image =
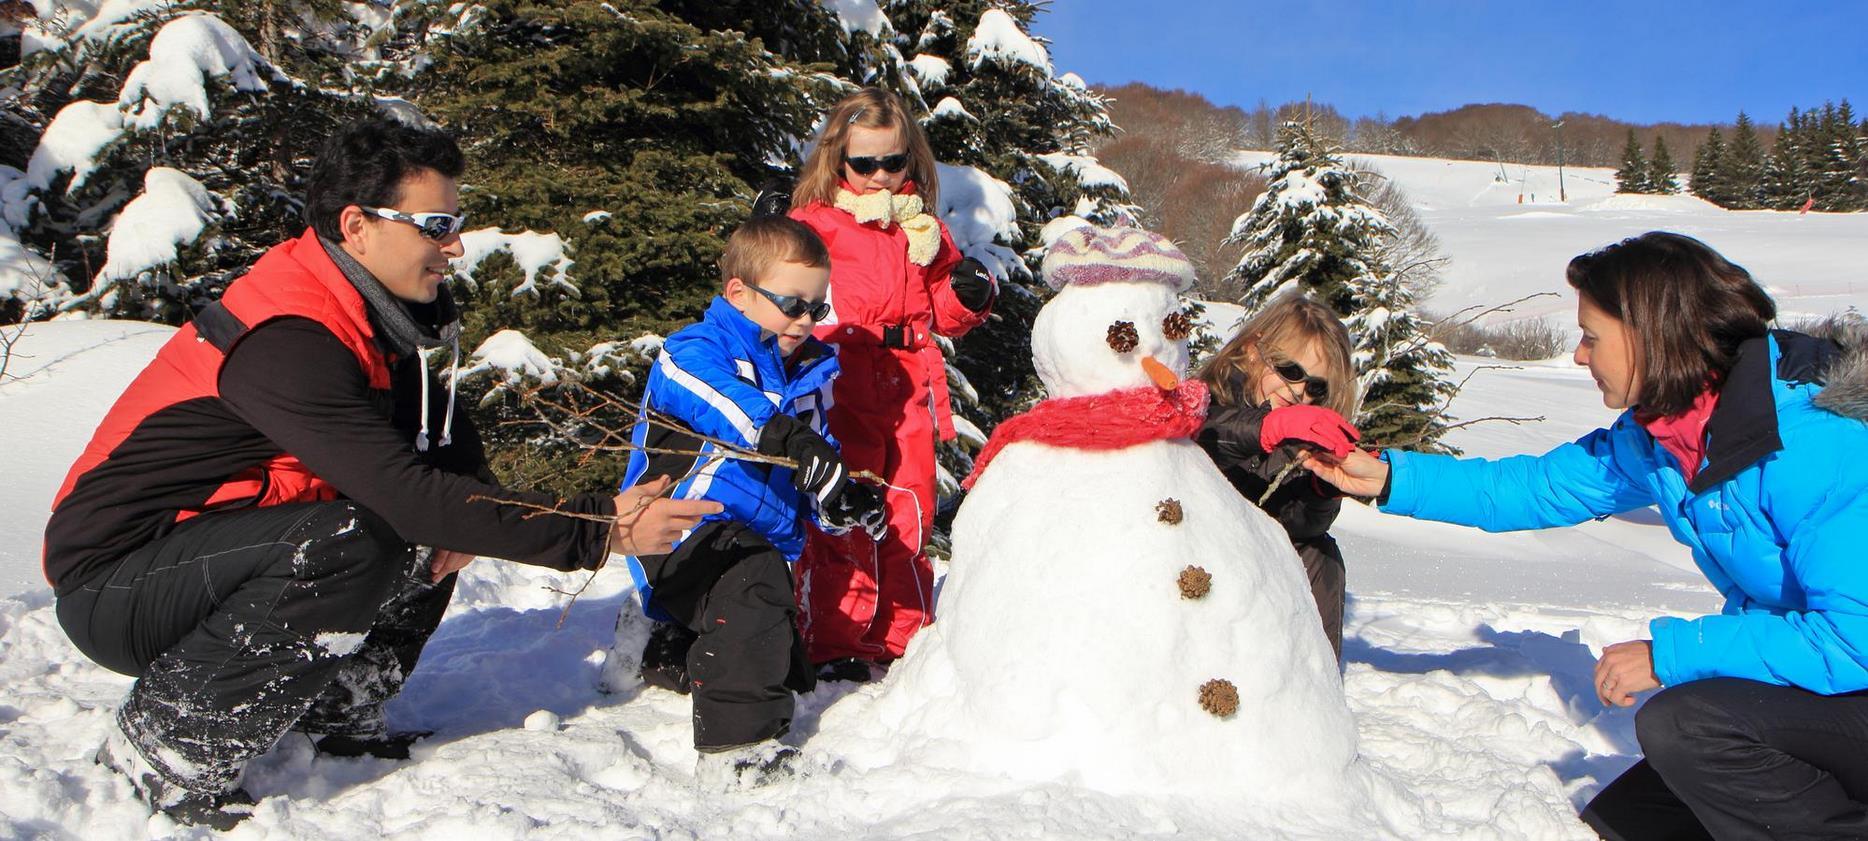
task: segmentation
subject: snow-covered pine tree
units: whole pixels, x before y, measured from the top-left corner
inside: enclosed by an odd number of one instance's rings
[[[1707,137],[1696,149],[1690,176],[1690,190],[1693,195],[1718,205],[1729,206],[1732,199],[1728,186],[1724,179],[1726,171],[1726,146],[1722,135],[1716,126],[1709,130]]]
[[[1751,209],[1762,207],[1762,179],[1765,157],[1764,150],[1751,120],[1742,110],[1737,116],[1723,174],[1720,180],[1725,184],[1731,201],[1725,206],[1737,209]]]
[[[1622,162],[1615,174],[1618,193],[1647,193],[1652,191],[1651,179],[1652,168],[1643,152],[1632,127],[1628,134],[1628,139],[1622,157]]]
[[[1439,411],[1455,389],[1445,378],[1452,364],[1450,352],[1427,337],[1425,323],[1414,311],[1414,292],[1380,260],[1384,245],[1396,230],[1366,198],[1360,175],[1343,163],[1340,150],[1299,122],[1288,122],[1278,131],[1278,156],[1266,173],[1268,188],[1234,224],[1232,240],[1246,249],[1232,278],[1247,291],[1241,301],[1248,311],[1256,311],[1292,284],[1331,306],[1344,319],[1355,342],[1354,355],[1364,405],[1355,421],[1369,444],[1439,449],[1446,422]]]
[[[634,337],[670,332],[698,318],[719,287],[715,264],[729,233],[745,220],[758,185],[795,160],[818,112],[846,84],[825,71],[842,57],[835,18],[813,0],[734,0],[694,3],[659,0],[491,0],[460,25],[431,33],[430,63],[401,89],[424,113],[457,132],[470,161],[461,199],[469,215],[497,227],[469,231],[469,257],[461,262],[466,341],[475,347],[506,328],[504,345],[536,348],[540,360],[602,360]],[[575,441],[490,422],[532,414],[513,399],[494,399],[477,410],[495,439],[528,446],[494,447],[496,472],[564,492],[598,490],[621,476],[619,457],[587,455]],[[606,364],[583,384],[620,397],[639,390],[641,380],[619,365]]]
[[[15,173],[4,214],[28,249],[53,261],[75,295],[60,306],[173,322],[185,320],[264,250],[298,232],[300,183],[319,143],[341,121],[368,108],[368,103],[323,87],[296,65],[325,50],[333,33],[341,33],[344,10],[332,2],[200,2],[172,4],[51,3],[54,9],[29,25],[31,50],[8,77],[27,114],[48,113],[24,171]],[[228,18],[273,32],[281,65],[268,60]]]
[[[1661,135],[1656,134],[1652,153],[1649,160],[1650,171],[1647,177],[1649,192],[1660,194],[1673,194],[1679,192],[1680,187],[1677,175],[1677,167]]]
[[[1827,211],[1848,211],[1861,209],[1863,205],[1862,184],[1855,178],[1862,148],[1852,108],[1845,99],[1839,105],[1825,104],[1817,122],[1816,135],[1809,149],[1814,182],[1815,209]]]

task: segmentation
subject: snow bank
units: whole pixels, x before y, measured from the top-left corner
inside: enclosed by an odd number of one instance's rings
[[[1025,65],[1035,69],[1048,79],[1052,73],[1050,57],[1044,47],[1024,32],[1013,17],[1002,9],[993,8],[983,13],[975,30],[966,43],[966,53],[969,68],[976,70],[984,63],[997,63],[1011,66]]]
[[[508,235],[493,226],[461,234],[463,256],[452,261],[455,274],[471,281],[483,261],[494,253],[507,252],[524,274],[524,281],[511,291],[512,297],[523,294],[540,295],[537,284],[540,272],[549,268],[548,283],[574,296],[580,293],[568,273],[574,261],[567,256],[567,244],[559,234],[528,231]]]
[[[101,282],[131,279],[143,272],[176,261],[178,247],[193,243],[216,217],[214,197],[200,183],[181,171],[165,167],[153,167],[145,173],[144,192],[127,204],[115,219],[107,244],[107,261],[99,276]]]

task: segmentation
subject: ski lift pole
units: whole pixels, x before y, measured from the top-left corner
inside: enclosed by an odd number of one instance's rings
[[[1558,159],[1557,163],[1559,179],[1559,196],[1560,202],[1567,203],[1567,195],[1564,185],[1564,150],[1562,142],[1561,129],[1566,121],[1560,120],[1551,126],[1555,133]]]

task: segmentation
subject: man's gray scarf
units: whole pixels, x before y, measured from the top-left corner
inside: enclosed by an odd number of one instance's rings
[[[417,323],[403,304],[366,268],[337,244],[321,236],[319,240],[328,255],[344,275],[363,297],[376,324],[381,338],[396,355],[406,357],[421,349],[456,346],[461,330],[458,310],[445,283],[440,287],[435,303],[440,323],[436,328],[429,328]]]

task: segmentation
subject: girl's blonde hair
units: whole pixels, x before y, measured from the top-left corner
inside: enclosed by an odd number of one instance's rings
[[[827,115],[813,150],[793,190],[793,204],[799,206],[815,203],[829,205],[834,203],[840,180],[851,127],[896,128],[904,142],[909,159],[906,176],[914,182],[928,212],[937,213],[938,181],[934,158],[924,132],[897,94],[875,87],[866,87],[838,102]]]
[[[1352,420],[1359,401],[1357,382],[1353,372],[1350,336],[1340,319],[1328,306],[1294,290],[1280,296],[1246,322],[1234,336],[1202,366],[1196,377],[1206,384],[1216,404],[1240,405],[1251,401],[1253,384],[1263,377],[1271,362],[1283,361],[1279,357],[1307,341],[1316,340],[1329,371],[1323,372],[1310,371],[1309,375],[1325,377],[1330,391],[1321,404]]]

